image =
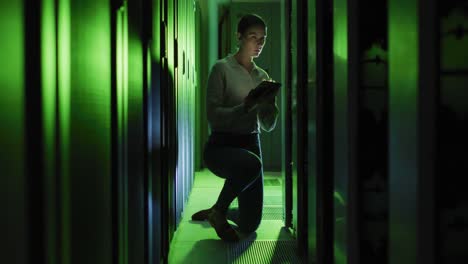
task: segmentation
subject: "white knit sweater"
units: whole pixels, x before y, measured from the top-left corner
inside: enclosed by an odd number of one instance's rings
[[[212,131],[240,134],[260,133],[259,127],[266,131],[270,131],[275,127],[278,114],[278,108],[275,102],[262,104],[247,113],[244,110],[244,106],[243,102],[248,93],[258,85],[262,81],[269,78],[268,74],[254,63],[254,67],[250,73],[240,65],[234,57],[231,55],[221,60],[217,61],[211,70],[208,80],[206,98],[207,117]]]

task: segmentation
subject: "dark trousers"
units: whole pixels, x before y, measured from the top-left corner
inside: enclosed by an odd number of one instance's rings
[[[233,219],[238,225],[241,232],[250,233],[257,229],[261,221],[263,205],[263,175],[262,158],[259,134],[239,135],[220,133],[212,133],[204,149],[204,159],[205,163],[212,173],[226,180],[214,207],[221,211],[221,212],[231,214]],[[230,204],[237,196],[239,207],[237,212],[233,211],[227,212]]]

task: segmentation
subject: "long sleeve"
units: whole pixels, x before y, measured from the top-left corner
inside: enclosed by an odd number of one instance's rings
[[[261,104],[258,107],[258,117],[260,124],[261,128],[267,132],[271,131],[275,128],[279,112],[279,110],[276,103],[276,98],[272,101],[267,103]]]
[[[225,80],[223,77],[223,72],[219,64],[214,65],[209,75],[207,87],[206,100],[207,118],[213,128],[222,127],[222,128],[227,127],[234,122],[235,118],[236,119],[244,114],[244,107],[243,103],[232,107],[227,107],[223,106],[225,95],[226,87]]]

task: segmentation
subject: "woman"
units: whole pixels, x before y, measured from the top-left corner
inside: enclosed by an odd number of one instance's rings
[[[239,241],[239,234],[227,223],[227,214],[229,205],[237,196],[239,205],[237,222],[240,232],[247,234],[255,231],[261,222],[263,201],[263,182],[262,159],[259,137],[260,128],[268,132],[272,130],[275,126],[279,111],[276,102],[276,91],[268,91],[258,97],[250,96],[249,92],[264,80],[269,79],[268,74],[254,63],[253,59],[259,56],[265,43],[267,27],[264,21],[257,15],[250,14],[242,17],[238,24],[237,33],[239,48],[236,53],[218,61],[212,68],[208,80],[206,101],[208,120],[212,131],[204,150],[204,160],[206,165],[214,174],[225,179],[224,185],[215,204],[212,208],[200,211],[193,215],[192,219],[196,221],[208,220],[220,238],[226,241]]]

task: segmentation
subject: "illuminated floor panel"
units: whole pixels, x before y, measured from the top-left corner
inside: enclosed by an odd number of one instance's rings
[[[255,260],[256,263],[298,263],[296,253],[294,240],[287,229],[283,228],[281,203],[282,199],[281,182],[277,177],[266,173],[265,178],[267,182],[265,186],[264,217],[260,226],[254,234],[244,238],[238,243],[229,244],[220,240],[208,222],[191,222],[191,215],[199,210],[209,208],[214,204],[223,184],[224,180],[217,177],[206,170],[195,174],[194,186],[184,211],[182,220],[176,232],[170,247],[169,264],[202,263],[246,263],[250,260]],[[236,201],[231,206],[237,206]]]
[[[239,264],[266,263],[283,264],[281,263],[296,264],[301,262],[297,254],[298,250],[295,241],[245,241],[229,247],[228,261],[232,263]]]

